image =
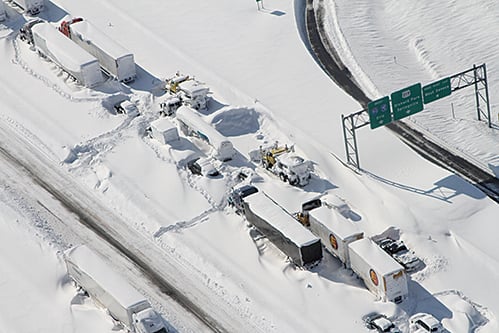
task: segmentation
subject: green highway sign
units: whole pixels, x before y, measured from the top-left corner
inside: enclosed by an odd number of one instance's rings
[[[368,103],[368,112],[370,121],[370,125],[371,129],[373,129],[387,124],[391,122],[392,120],[390,109],[390,101],[388,95],[382,98],[372,102]]]
[[[421,84],[419,83],[414,85],[413,85],[395,92],[391,93],[391,101],[393,113],[394,120],[398,120],[419,112],[423,110],[423,104],[421,88]]]
[[[432,102],[439,99],[451,95],[451,86],[450,77],[448,77],[435,82],[434,82],[423,87],[423,100],[425,104]]]

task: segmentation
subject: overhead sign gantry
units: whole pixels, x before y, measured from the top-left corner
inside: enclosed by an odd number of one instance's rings
[[[475,97],[477,112],[477,117],[480,122],[483,118],[487,119],[489,128],[492,128],[486,69],[486,65],[474,66],[470,69],[462,72],[439,80],[422,87],[420,83],[415,84],[400,90],[393,92],[390,96],[386,96],[368,103],[368,108],[348,115],[342,115],[342,121],[347,162],[360,170],[360,164],[355,130],[370,124],[371,129],[374,129],[423,111],[424,105],[448,96],[453,92],[464,88],[473,85],[475,86]],[[485,104],[486,110],[483,109]]]

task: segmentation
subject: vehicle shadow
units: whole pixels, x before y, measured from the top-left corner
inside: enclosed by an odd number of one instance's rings
[[[400,304],[400,307],[410,316],[411,316],[417,313],[428,313],[432,315],[441,322],[444,318],[452,318],[453,315],[451,310],[436,297],[417,282],[412,280],[408,280],[409,298]]]
[[[368,290],[365,286],[364,282],[350,269],[345,268],[344,264],[337,258],[331,254],[323,248],[323,257],[320,263],[316,266],[310,269],[310,271],[316,273],[323,278],[333,282],[340,283],[351,286],[363,289]]]
[[[155,97],[163,96],[166,92],[163,88],[164,88],[164,81],[156,77],[142,67],[136,63],[136,71],[137,75],[136,79],[128,84],[129,87],[133,89],[150,93]]]
[[[51,1],[45,1],[44,4],[45,4],[45,8],[41,13],[37,15],[40,18],[49,22],[56,22],[60,21],[69,14],[69,13],[59,6]]]

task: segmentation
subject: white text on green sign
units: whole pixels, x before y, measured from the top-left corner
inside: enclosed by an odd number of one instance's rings
[[[423,110],[423,103],[421,89],[421,84],[419,83],[403,89],[402,89],[391,94],[391,100],[394,120],[398,120],[419,112]]]
[[[372,102],[368,103],[368,112],[370,120],[370,128],[373,129],[387,124],[391,122],[392,120],[390,109],[390,103],[389,98],[390,97],[386,96],[382,98]]]
[[[439,99],[451,95],[451,86],[450,77],[434,82],[423,87],[423,100],[425,104],[432,102]]]

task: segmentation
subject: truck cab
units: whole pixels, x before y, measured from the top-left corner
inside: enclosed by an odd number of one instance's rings
[[[149,308],[134,315],[134,325],[136,329],[137,333],[166,333],[168,332],[165,327],[163,321],[159,315],[158,315],[153,309]]]
[[[193,80],[186,80],[178,85],[180,91],[179,93],[182,100],[185,104],[197,110],[201,110],[202,111],[207,109],[209,88],[203,84],[197,81]]]
[[[234,208],[237,214],[244,214],[244,206],[243,199],[248,196],[250,195],[258,192],[258,190],[255,186],[249,185],[242,185],[232,190],[228,197],[228,205]]]
[[[287,182],[291,185],[296,186],[303,186],[307,185],[311,176],[311,165],[309,161],[305,161],[301,156],[294,154],[294,146],[289,147],[286,145],[280,147],[277,143],[267,148],[260,147],[260,157],[262,166],[276,175],[280,177],[282,181]]]
[[[309,167],[309,165],[302,157],[286,153],[277,157],[277,161],[274,165],[274,173],[280,176],[283,181],[288,181],[290,185],[297,186],[303,186],[307,185],[311,177]]]
[[[19,37],[22,41],[26,41],[29,44],[33,44],[33,40],[32,27],[36,24],[45,22],[44,20],[40,19],[32,19],[23,25],[19,33]]]

